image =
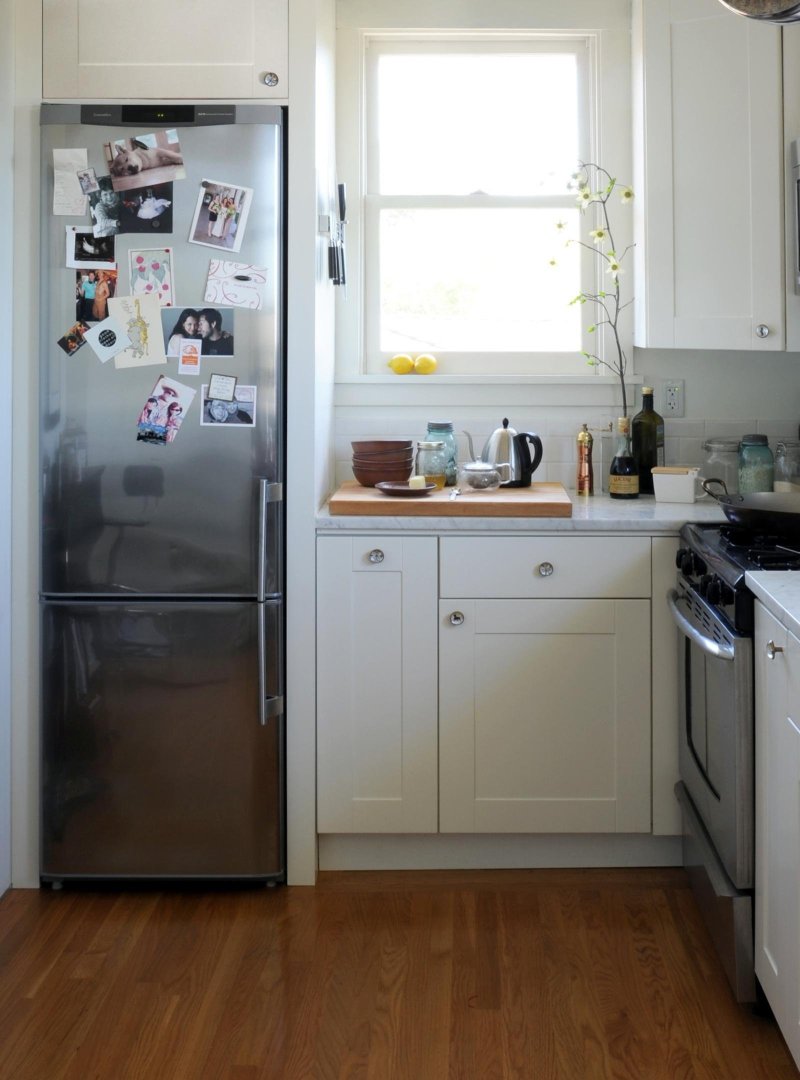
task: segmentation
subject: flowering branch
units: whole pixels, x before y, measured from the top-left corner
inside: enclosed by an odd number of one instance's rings
[[[569,304],[594,303],[603,317],[587,329],[589,333],[595,333],[598,327],[608,327],[613,338],[615,355],[610,359],[601,358],[598,354],[581,350],[590,366],[603,366],[619,378],[622,395],[622,415],[627,417],[627,400],[625,382],[627,357],[621,343],[618,326],[620,313],[634,301],[621,302],[620,277],[624,272],[622,262],[634,245],[628,245],[621,254],[617,254],[610,221],[608,203],[617,186],[617,181],[608,171],[594,163],[581,163],[579,170],[573,174],[569,186],[578,192],[577,201],[583,214],[591,205],[600,209],[600,224],[588,233],[593,244],[580,240],[567,240],[568,244],[575,243],[591,252],[600,260],[611,279],[611,288],[594,293],[581,291]],[[628,186],[622,186],[620,193],[621,204],[629,204],[633,198],[633,190]],[[564,222],[559,222],[558,228],[564,229]]]

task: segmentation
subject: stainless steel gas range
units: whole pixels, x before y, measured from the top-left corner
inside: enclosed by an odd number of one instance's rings
[[[753,598],[744,581],[747,569],[800,569],[800,547],[779,537],[756,533],[740,526],[688,524],[681,528],[675,587],[667,599],[680,636],[680,779],[675,789],[683,814],[683,856],[698,902],[738,1001],[753,1002],[757,994],[753,966],[754,778]]]

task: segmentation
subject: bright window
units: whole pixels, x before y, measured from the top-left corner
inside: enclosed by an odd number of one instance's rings
[[[343,141],[358,161],[348,215],[359,214],[358,243],[349,255],[358,259],[356,296],[339,306],[340,348],[361,374],[387,374],[386,361],[397,352],[434,352],[442,375],[592,375],[580,351],[588,346],[589,308],[568,302],[594,282],[595,262],[580,245],[565,243],[579,235],[580,212],[567,182],[581,160],[592,160],[595,37],[585,33],[460,35],[364,33],[358,135]]]

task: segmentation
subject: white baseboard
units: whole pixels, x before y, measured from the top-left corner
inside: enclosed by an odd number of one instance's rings
[[[681,838],[645,835],[426,835],[336,835],[319,836],[319,867],[320,871],[339,870],[495,869],[678,866],[682,863]]]

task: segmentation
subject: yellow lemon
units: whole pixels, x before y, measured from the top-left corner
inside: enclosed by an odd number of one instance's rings
[[[396,374],[401,375],[407,374],[414,369],[414,362],[410,356],[406,354],[398,354],[388,361],[388,365]]]
[[[437,365],[437,361],[435,357],[429,354],[423,354],[414,359],[414,370],[416,374],[426,375],[435,372]]]

